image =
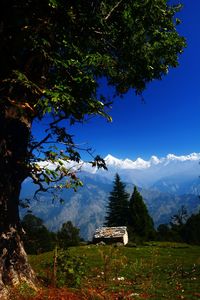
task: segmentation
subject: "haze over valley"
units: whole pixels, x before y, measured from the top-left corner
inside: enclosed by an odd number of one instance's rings
[[[200,202],[199,198],[200,190],[200,167],[199,163],[200,159],[200,153],[191,153],[193,154],[178,156],[170,154],[165,157],[160,158],[153,156],[148,160],[144,160],[140,157],[134,161],[129,159],[122,160],[111,155],[106,155],[105,160],[109,171],[95,169],[87,164],[83,164],[82,170],[79,175],[85,186],[79,188],[77,192],[70,190],[63,190],[59,196],[65,201],[62,205],[58,200],[52,201],[52,197],[49,193],[40,195],[40,201],[34,199],[30,201],[30,209],[34,215],[41,217],[49,229],[55,231],[60,228],[62,224],[68,220],[72,221],[74,225],[80,228],[81,236],[86,239],[91,239],[93,233],[96,228],[103,225],[109,193],[112,189],[114,176],[117,172],[125,184],[129,193],[132,193],[135,184],[142,195],[156,226],[162,223],[168,223],[170,219],[183,205],[187,208],[188,214],[199,211],[200,207]],[[22,187],[21,199],[32,199],[36,187],[32,184],[31,180],[26,179]],[[21,212],[23,216],[27,210],[22,209]]]

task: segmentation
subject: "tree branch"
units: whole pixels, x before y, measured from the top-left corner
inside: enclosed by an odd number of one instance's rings
[[[106,22],[110,17],[111,15],[114,11],[121,3],[123,0],[121,0],[118,2],[117,3],[111,10],[105,18]]]
[[[51,128],[58,123],[67,118],[65,117],[67,116],[62,115],[64,116],[60,116],[57,120],[55,120],[48,125],[50,125],[50,129]],[[47,128],[47,130],[48,130],[48,129]]]
[[[39,142],[31,147],[30,150],[31,153],[32,151],[40,146],[48,140],[51,136],[51,134],[49,134]]]

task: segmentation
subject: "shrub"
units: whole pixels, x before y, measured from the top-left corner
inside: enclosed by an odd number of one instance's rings
[[[56,261],[56,272],[54,272],[54,276],[53,280],[55,283],[57,287],[64,287],[62,286],[75,287],[80,286],[82,277],[84,276],[85,272],[85,260],[84,256],[77,256],[71,253],[70,254],[70,250],[59,250],[57,254]],[[53,268],[53,263],[52,266]]]

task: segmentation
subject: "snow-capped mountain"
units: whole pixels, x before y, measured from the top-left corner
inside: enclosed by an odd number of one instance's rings
[[[152,167],[152,166],[161,164],[165,166],[172,162],[182,162],[191,161],[189,162],[195,161],[199,161],[200,159],[200,153],[194,153],[187,155],[177,156],[173,154],[169,154],[165,157],[159,158],[158,157],[154,155],[147,161],[142,159],[143,158],[138,158],[134,161],[129,159],[125,159],[123,160],[116,158],[112,155],[108,154],[104,159],[108,165],[113,166],[115,166],[124,169],[146,169]]]
[[[162,190],[162,181],[166,192],[166,185],[171,185],[176,184],[176,186],[180,186],[184,185],[186,187],[186,182],[195,183],[196,184],[200,183],[199,174],[200,176],[200,167],[199,163],[200,159],[200,153],[193,153],[188,155],[183,156],[177,156],[169,153],[166,157],[158,158],[157,156],[153,156],[148,160],[143,160],[142,158],[138,158],[134,161],[129,159],[125,159],[123,160],[116,158],[109,154],[105,159],[108,168],[108,172],[102,171],[97,171],[95,172],[108,179],[112,179],[114,175],[117,171],[122,179],[127,182],[132,183],[144,188],[156,188]],[[170,190],[174,193],[175,191]],[[181,189],[179,192],[182,193]],[[189,190],[186,192],[190,192]],[[196,193],[198,192],[196,189]],[[187,186],[188,189],[188,183]]]
[[[200,201],[198,195],[200,195],[200,167],[199,163],[200,159],[200,153],[193,153],[185,156],[178,156],[170,154],[165,157],[160,158],[153,156],[148,160],[144,160],[140,157],[134,161],[127,158],[123,160],[115,157],[109,154],[105,158],[108,169],[108,171],[92,168],[90,164],[82,163],[82,170],[79,175],[84,183],[84,187],[79,189],[76,193],[70,190],[64,190],[62,196],[65,201],[62,205],[56,202],[52,203],[49,195],[43,195],[40,202],[36,201],[32,201],[31,206],[33,213],[42,218],[50,229],[57,230],[65,221],[70,220],[81,229],[82,236],[87,239],[91,237],[96,227],[103,225],[109,193],[112,189],[113,185],[114,176],[117,172],[127,187],[127,191],[132,194],[134,184],[138,186],[156,225],[170,221],[170,217],[178,211],[182,205],[185,205],[189,213],[200,210]],[[22,188],[21,198],[30,198],[33,194],[34,188],[30,180],[26,180]]]
[[[112,156],[113,155],[108,154],[104,159],[107,165],[110,166],[122,169],[136,169],[134,170],[141,169],[145,169],[149,167],[150,167],[151,163],[150,161],[146,161],[140,158],[138,158],[134,161],[133,161],[129,159],[121,160]]]
[[[84,172],[91,174],[100,176],[109,180],[113,180],[114,174],[119,173],[123,180],[129,183],[133,183],[137,185],[142,187],[149,188],[153,185],[155,187],[157,182],[161,183],[162,179],[166,183],[169,178],[172,183],[177,181],[182,182],[189,181],[193,181],[198,179],[200,174],[200,167],[199,163],[200,159],[200,153],[194,153],[187,155],[177,156],[173,154],[169,154],[165,157],[158,158],[157,156],[151,156],[149,160],[145,160],[139,157],[135,161],[128,158],[124,159],[120,159],[108,154],[104,159],[107,165],[108,171],[102,170],[91,166],[91,164],[81,161],[79,164],[75,162],[67,162],[63,161],[63,164],[68,168],[76,170],[80,169]],[[56,168],[56,164],[46,162],[42,162],[41,165],[45,165],[49,168]]]

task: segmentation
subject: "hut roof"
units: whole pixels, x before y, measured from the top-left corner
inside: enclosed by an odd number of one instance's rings
[[[103,238],[116,238],[123,237],[127,232],[127,227],[125,226],[121,226],[119,227],[101,227],[97,229],[96,230],[94,234],[94,238],[96,239]]]

